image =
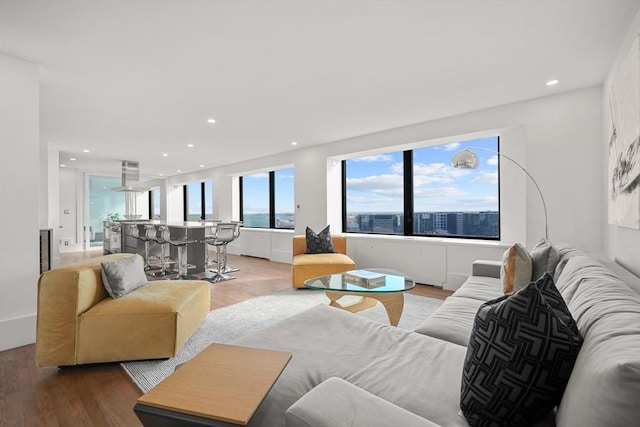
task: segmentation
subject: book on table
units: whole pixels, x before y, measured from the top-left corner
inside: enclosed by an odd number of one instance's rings
[[[385,274],[372,271],[368,270],[352,270],[345,272],[345,279],[357,285],[361,286],[370,287],[368,288],[382,286],[386,283],[386,276]]]

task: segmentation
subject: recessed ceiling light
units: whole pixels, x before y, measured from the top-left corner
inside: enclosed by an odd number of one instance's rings
[[[179,169],[178,168],[177,172],[180,173],[183,171]]]
[[[199,166],[200,168],[204,168],[206,166],[204,164],[200,164]]]
[[[296,141],[292,141],[291,144],[292,146],[296,146],[298,143]]]
[[[66,167],[66,165],[64,164],[60,164],[60,167]]]
[[[76,158],[70,158],[70,161],[76,161]]]
[[[187,147],[192,148],[194,147],[194,144],[187,144]]]
[[[159,176],[161,176],[161,177],[165,175],[162,173],[160,173]]]
[[[168,153],[162,153],[163,158],[164,157],[168,157]]]
[[[216,122],[216,120],[212,118],[208,118],[210,119],[207,119],[207,122],[211,124],[217,123]]]
[[[85,149],[81,150],[85,153],[89,153],[91,151],[87,149]]]
[[[555,79],[553,80],[547,81],[546,84],[548,86],[553,86],[558,84],[559,82],[559,80]]]

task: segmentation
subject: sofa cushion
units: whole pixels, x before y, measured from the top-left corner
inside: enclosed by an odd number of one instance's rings
[[[504,295],[499,279],[491,277],[477,276],[470,276],[460,288],[454,292],[453,296],[474,299],[484,302],[498,298]]]
[[[442,305],[437,309],[427,318],[421,322],[415,330],[416,332],[467,347],[472,329],[473,322],[479,308],[484,302],[480,300],[469,298],[452,296],[446,299]]]
[[[293,357],[263,402],[258,408],[250,424],[254,426],[284,426],[284,412],[296,401],[316,386],[331,377],[339,377],[368,392],[437,424],[451,426],[466,426],[466,421],[459,414],[460,380],[465,348],[448,342],[369,320],[358,315],[324,305],[318,306],[264,329],[236,340],[233,344],[292,352]]]
[[[108,294],[115,299],[120,298],[132,291],[147,284],[147,278],[144,271],[144,259],[139,255],[133,253],[130,257],[112,261],[105,261],[101,263],[103,284]]]
[[[210,283],[201,280],[185,281],[162,280],[152,282],[148,285],[117,299],[105,298],[80,316],[78,320],[78,336],[76,360],[77,364],[174,357],[209,312],[210,306]]]
[[[559,426],[569,426],[578,425],[582,427],[615,426],[637,426],[640,416],[640,296],[592,257],[576,255],[568,259],[558,277],[558,286],[571,311],[584,338],[584,342],[557,413],[556,419]]]
[[[483,304],[478,311],[469,343],[463,369],[461,400],[461,410],[471,425],[524,425],[543,417],[559,403],[569,378],[583,340],[571,324],[573,320],[566,307],[560,303],[561,299],[550,274],[545,274],[540,280],[531,283],[516,293]]]
[[[320,233],[315,233],[310,227],[306,227],[306,249],[305,253],[309,254],[330,253],[335,253],[330,233],[330,227],[328,224]]]
[[[439,426],[337,377],[333,377],[326,380],[306,394],[286,411],[286,427],[338,427],[371,426],[433,427]]]
[[[531,249],[530,254],[532,261],[532,273],[531,280],[535,281],[542,277],[547,272],[553,273],[554,270],[559,261],[559,254],[556,248],[551,245],[547,240],[543,238]]]
[[[526,248],[517,242],[505,251],[502,260],[500,278],[504,294],[510,294],[526,286],[531,281],[532,273],[532,260]]]

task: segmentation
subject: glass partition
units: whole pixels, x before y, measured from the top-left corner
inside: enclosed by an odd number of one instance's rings
[[[100,247],[103,243],[103,222],[108,219],[113,220],[124,219],[125,209],[125,193],[112,191],[112,189],[121,185],[121,179],[118,177],[110,177],[89,175],[89,229],[87,230],[90,234],[90,247]]]

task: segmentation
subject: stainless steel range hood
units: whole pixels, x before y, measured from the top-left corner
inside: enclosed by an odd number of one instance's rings
[[[139,162],[135,161],[128,161],[124,160],[126,161],[122,161],[122,186],[113,188],[112,191],[129,192],[144,192],[149,190],[149,188],[140,186],[139,181]]]

